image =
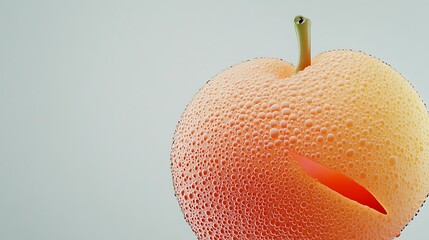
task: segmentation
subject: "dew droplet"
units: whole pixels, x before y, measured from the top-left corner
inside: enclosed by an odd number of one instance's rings
[[[316,141],[320,143],[324,141],[324,137],[320,135],[318,137],[317,135]]]
[[[392,156],[389,158],[389,162],[390,166],[392,166],[396,165],[397,161],[397,157],[396,156]]]
[[[304,124],[305,126],[305,127],[309,128],[313,126],[314,124],[314,123],[311,119],[307,119]]]
[[[349,157],[351,157],[355,154],[355,150],[353,149],[348,149],[346,152],[346,156]]]
[[[330,132],[327,136],[327,141],[329,142],[333,142],[335,138],[335,135],[331,133]]]
[[[273,138],[278,138],[279,134],[279,130],[276,128],[271,128],[270,132],[270,136]]]
[[[352,128],[354,124],[353,121],[354,120],[348,119],[346,121],[346,125],[348,128]]]
[[[362,147],[364,147],[366,145],[367,141],[365,138],[361,138],[359,141],[359,145]]]
[[[290,108],[284,108],[282,111],[283,114],[286,115],[290,115],[292,112]]]
[[[279,111],[280,110],[280,106],[278,104],[274,104],[270,107],[270,111]]]

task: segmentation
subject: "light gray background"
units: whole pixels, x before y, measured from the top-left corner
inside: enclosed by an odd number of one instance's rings
[[[391,64],[409,80],[420,93],[425,102],[429,103],[428,71],[429,33],[426,1],[256,1],[103,1],[34,1],[0,0],[0,239],[11,240],[74,239],[85,240],[104,239],[196,239],[185,222],[174,197],[170,173],[169,150],[175,126],[186,104],[204,83],[225,68],[245,60],[263,56],[282,58],[293,63],[297,61],[297,45],[292,21],[295,15],[302,14],[312,19],[313,54],[332,49],[346,48],[365,51]],[[416,218],[402,234],[401,239],[428,239],[429,207],[427,203]]]

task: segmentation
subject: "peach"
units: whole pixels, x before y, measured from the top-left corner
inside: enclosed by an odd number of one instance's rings
[[[391,239],[398,235],[422,205],[429,192],[429,118],[425,105],[408,81],[387,64],[366,54],[349,50],[338,50],[325,52],[310,60],[309,47],[308,19],[299,16],[295,20],[301,48],[301,59],[297,69],[291,64],[278,59],[262,58],[244,62],[223,71],[207,83],[190,102],[183,113],[175,133],[171,153],[172,173],[175,192],[185,218],[199,239]]]

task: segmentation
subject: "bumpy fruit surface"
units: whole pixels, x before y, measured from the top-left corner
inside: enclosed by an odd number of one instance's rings
[[[379,60],[360,52],[339,50],[322,53],[314,59],[312,65],[294,75],[294,66],[279,59],[260,58],[242,63],[223,71],[206,84],[191,101],[184,112],[175,132],[171,155],[173,181],[176,195],[186,220],[200,239],[391,239],[398,235],[402,229],[412,218],[422,204],[429,191],[429,119],[425,106],[411,85],[392,68]],[[341,195],[309,176],[293,157],[292,151],[347,176],[360,184],[374,195],[386,210],[386,215]]]

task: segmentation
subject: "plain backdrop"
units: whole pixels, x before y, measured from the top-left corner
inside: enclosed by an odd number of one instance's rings
[[[221,70],[245,60],[260,57],[276,57],[295,63],[297,59],[297,45],[292,19],[299,13],[312,19],[312,55],[331,49],[348,49],[361,50],[377,57],[392,65],[412,83],[425,102],[429,103],[428,71],[429,35],[427,12],[428,1],[255,1],[184,1],[100,0],[50,1],[0,0],[0,239],[11,240],[66,240],[167,239],[197,239],[183,218],[173,192],[169,158],[171,141],[176,124],[187,103],[206,82]],[[403,232],[400,239],[424,240],[429,238],[429,207],[427,203],[419,214]]]

